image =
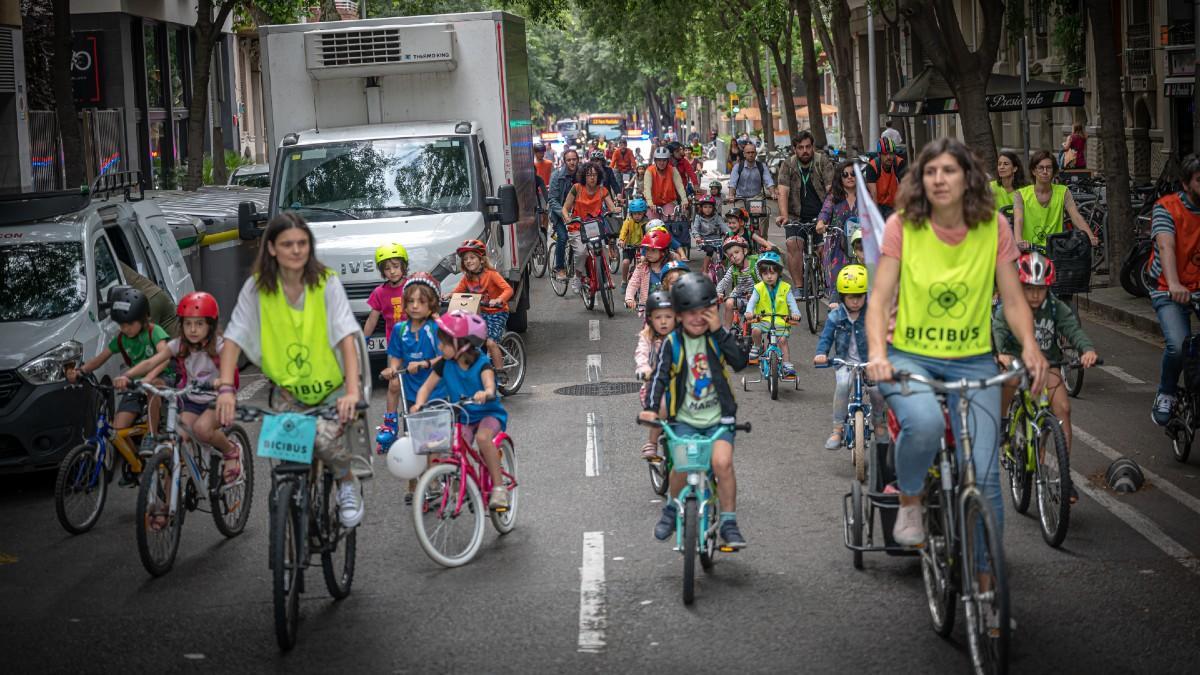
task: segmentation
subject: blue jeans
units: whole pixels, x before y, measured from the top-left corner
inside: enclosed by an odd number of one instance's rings
[[[895,459],[899,488],[903,494],[913,496],[921,493],[926,475],[938,452],[945,432],[944,416],[935,396],[925,385],[909,383],[910,395],[904,396],[898,383],[890,382],[879,385],[900,424],[901,432],[896,440]],[[969,417],[977,486],[992,507],[999,530],[1003,532],[1003,509],[998,450],[1001,386],[968,392],[971,409]],[[958,359],[939,359],[917,355],[889,348],[889,359],[895,368],[943,380],[980,379],[996,375],[997,367],[990,354]],[[951,396],[948,401],[951,420],[957,438],[961,435],[957,410],[958,396]],[[958,464],[963,467],[962,446],[958,444]]]
[[[554,253],[554,269],[557,270],[563,269],[565,265],[565,249],[568,239],[566,224],[560,214],[551,214],[551,219],[556,235],[556,243]]]
[[[1166,344],[1161,362],[1159,393],[1175,395],[1183,365],[1183,344],[1191,334],[1191,308],[1187,305],[1174,302],[1167,293],[1154,293],[1151,297],[1153,307],[1157,314]]]

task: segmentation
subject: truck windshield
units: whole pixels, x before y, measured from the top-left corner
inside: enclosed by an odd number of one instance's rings
[[[359,218],[380,217],[389,212],[429,213],[466,211],[472,205],[468,144],[464,138],[444,137],[440,138],[411,138],[350,141],[314,146],[280,149],[284,153],[279,180],[280,189],[279,208],[305,210],[304,217],[313,220],[342,220],[348,215]]]
[[[5,289],[0,295],[0,322],[32,321],[51,319],[71,312],[79,308],[86,299],[87,286],[82,244],[76,242],[24,244],[0,246],[0,288]]]

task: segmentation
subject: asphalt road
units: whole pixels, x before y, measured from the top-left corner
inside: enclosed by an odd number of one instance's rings
[[[51,475],[0,477],[0,648],[6,672],[212,671],[507,672],[957,672],[968,668],[962,621],[948,641],[931,632],[917,559],[868,554],[864,570],[856,571],[843,544],[841,505],[853,474],[847,455],[822,449],[830,427],[831,373],[800,367],[800,391],[785,387],[778,402],[770,400],[762,384],[739,396],[740,418],[754,423],[754,433],[737,437],[738,517],[750,546],[739,554],[719,556],[715,572],[700,579],[694,606],[680,603],[681,557],[650,534],[662,503],[653,495],[639,450],[644,434],[634,423],[637,395],[567,396],[555,392],[591,380],[631,382],[637,319],[624,311],[613,319],[551,294],[545,280],[536,280],[527,345],[531,364],[522,392],[506,400],[520,461],[521,505],[517,528],[501,538],[488,526],[480,555],[463,569],[442,569],[425,556],[416,541],[400,484],[382,469],[366,486],[368,516],[361,527],[353,593],[340,603],[328,598],[317,570],[310,571],[298,647],[281,655],[274,642],[267,551],[268,465],[259,459],[253,513],[244,535],[225,541],[205,514],[191,514],[173,572],[154,580],[141,568],[134,543],[134,491],[114,489],[97,528],[81,537],[64,533],[54,516]],[[1083,396],[1075,405],[1079,435],[1072,466],[1087,481],[1063,548],[1053,551],[1042,542],[1035,521],[1008,509],[1005,541],[1016,630],[1012,660],[1013,672],[1195,672],[1200,644],[1200,448],[1187,466],[1171,460],[1168,441],[1148,420],[1160,352],[1147,339],[1088,322],[1110,370],[1089,373]],[[1155,474],[1137,495],[1115,495],[1098,478],[1110,460],[1104,451],[1131,455]],[[816,339],[801,328],[790,341],[798,365],[810,359]],[[371,419],[383,415],[383,394],[375,393]]]

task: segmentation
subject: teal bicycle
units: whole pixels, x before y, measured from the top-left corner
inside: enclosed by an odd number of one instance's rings
[[[766,381],[770,395],[772,400],[778,400],[781,379],[793,379],[795,387],[799,391],[799,379],[793,373],[785,377],[783,370],[783,353],[780,344],[787,339],[787,332],[774,320],[781,319],[790,322],[788,315],[771,313],[754,317],[756,321],[765,321],[768,327],[762,332],[765,347],[758,358],[759,373],[760,377],[756,380],[749,380],[743,375],[741,380],[744,391],[749,391],[749,384],[755,384]]]
[[[647,426],[658,424],[662,428],[668,449],[668,470],[687,474],[686,484],[674,498],[676,507],[676,549],[684,555],[682,596],[684,604],[689,605],[694,601],[695,565],[698,557],[704,571],[709,572],[714,566],[716,551],[731,553],[737,549],[717,544],[720,506],[716,488],[716,481],[711,469],[712,445],[724,432],[734,430],[750,433],[752,424],[718,424],[710,436],[678,436],[670,423],[662,421],[648,422],[639,419],[638,423]]]

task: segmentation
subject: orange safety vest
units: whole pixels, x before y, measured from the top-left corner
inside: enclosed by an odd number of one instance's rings
[[[1179,192],[1161,198],[1157,203],[1165,208],[1171,216],[1175,226],[1175,247],[1176,269],[1179,282],[1192,292],[1200,291],[1200,217],[1191,212],[1183,202]],[[1160,263],[1160,272],[1158,280],[1158,290],[1165,291],[1170,290]],[[1152,256],[1157,255],[1155,251]]]
[[[548,187],[554,166],[553,162],[544,158],[543,160],[535,160],[535,170],[537,174],[542,180],[544,185]]]
[[[607,188],[600,186],[590,196],[585,186],[578,184],[572,187],[575,197],[572,207],[572,216],[576,218],[586,218],[599,216],[602,212],[604,201],[608,194]],[[579,229],[576,224],[572,229]]]
[[[899,184],[897,174],[904,161],[898,156],[893,158],[892,168],[890,172],[883,171],[881,162],[877,158],[870,160],[870,165],[878,178],[876,182],[876,200],[877,204],[888,206],[894,206]]]
[[[653,202],[656,206],[663,206],[667,204],[674,203],[679,197],[675,188],[673,177],[675,169],[669,165],[665,173],[660,174],[656,165],[651,165],[647,170],[651,176],[652,182],[652,189],[651,194]]]
[[[624,173],[633,172],[635,165],[634,153],[627,147],[625,148],[616,150],[613,155],[612,160],[614,167],[617,171]]]

